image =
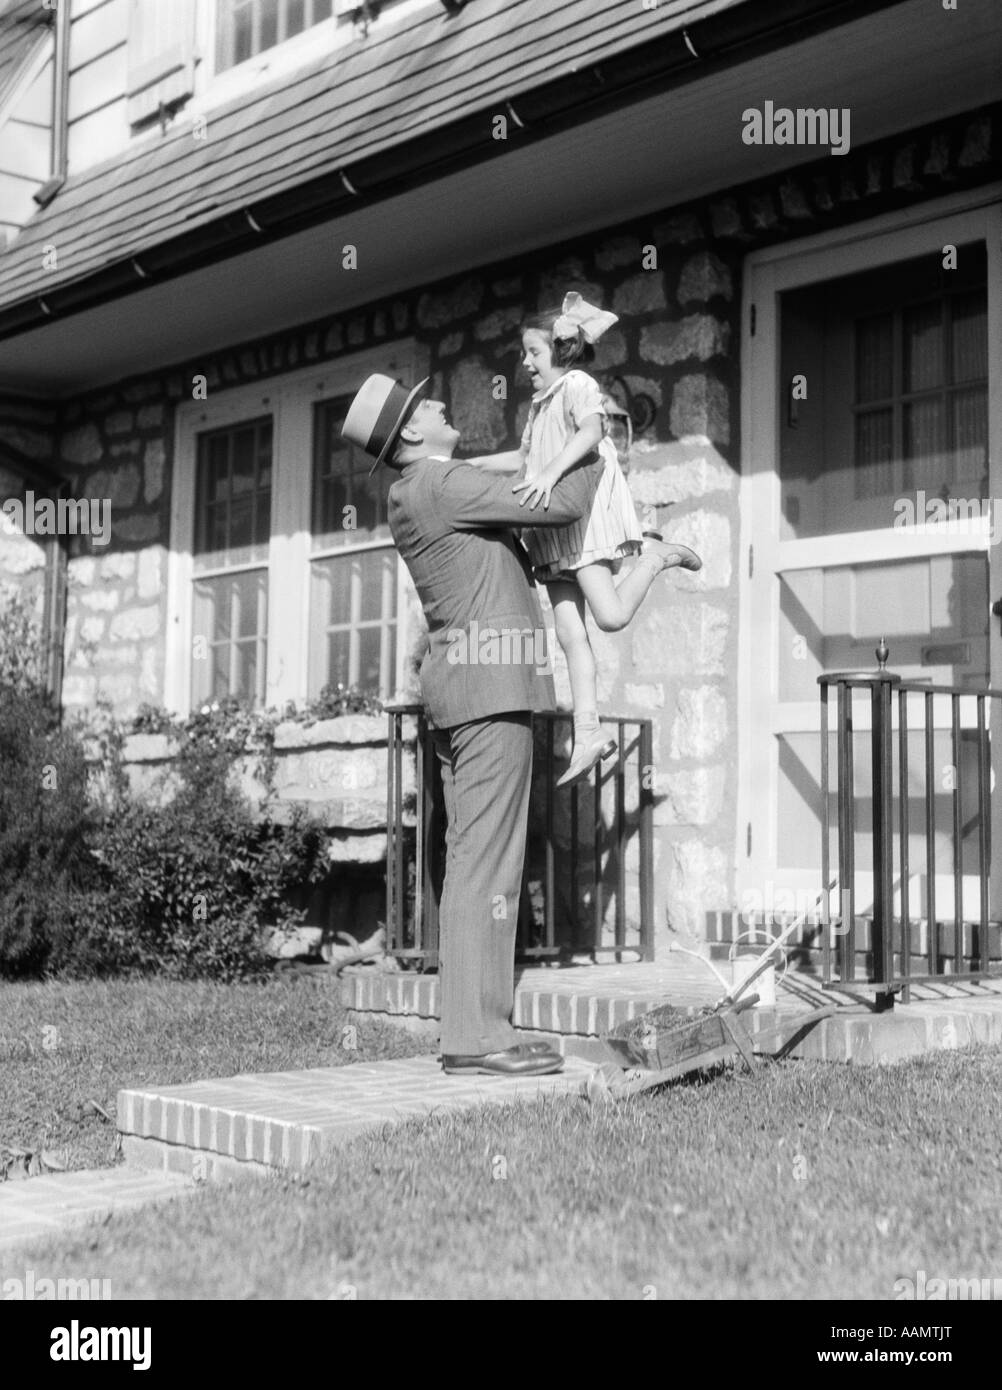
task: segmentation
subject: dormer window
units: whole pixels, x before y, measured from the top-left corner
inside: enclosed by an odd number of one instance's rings
[[[332,17],[335,0],[219,0],[219,44],[217,72],[235,66]]]

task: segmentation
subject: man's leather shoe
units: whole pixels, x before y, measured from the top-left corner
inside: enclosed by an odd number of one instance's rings
[[[548,1045],[537,1043],[520,1043],[510,1048],[490,1053],[478,1055],[442,1054],[443,1071],[448,1074],[478,1074],[520,1076],[531,1076],[548,1074],[560,1071],[564,1064],[563,1056],[549,1049]]]

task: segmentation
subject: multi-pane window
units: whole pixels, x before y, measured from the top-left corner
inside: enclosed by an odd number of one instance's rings
[[[945,268],[941,251],[783,292],[781,302],[781,370],[780,469],[783,539],[901,527],[902,502],[924,511],[922,498],[971,502],[986,497],[988,466],[988,376],[987,261],[983,244],[957,245],[957,268]]]
[[[372,461],[361,451],[340,438],[340,432],[351,397],[344,396],[317,405],[314,415],[310,621],[310,695],[317,695],[326,684],[358,685],[385,697],[392,692],[395,673],[397,626],[397,562],[386,520],[387,493],[395,475],[382,466],[369,478]]]
[[[217,67],[219,71],[236,65],[330,18],[335,10],[333,0],[219,0],[219,51]]]
[[[230,695],[262,704],[265,693],[268,619],[267,604],[268,574],[267,562],[271,523],[272,459],[272,421],[269,416],[198,435],[195,509],[192,705]]]
[[[984,497],[987,484],[987,303],[984,288],[940,297],[860,319],[856,324],[855,464],[857,497],[880,496],[898,490],[924,489],[932,496]]]

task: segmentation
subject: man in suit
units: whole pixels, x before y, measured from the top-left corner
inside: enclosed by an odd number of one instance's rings
[[[532,760],[532,712],[555,709],[543,619],[526,552],[513,533],[514,527],[566,525],[588,514],[604,468],[597,455],[572,469],[554,487],[548,509],[528,513],[512,490],[513,479],[451,458],[459,439],[441,402],[423,398],[424,381],[410,392],[387,376],[370,376],[353,401],[341,433],[377,459],[400,473],[389,492],[389,522],[393,538],[412,576],[427,619],[430,643],[421,668],[422,694],[442,771],[447,820],[445,877],[440,906],[439,955],[442,1063],[446,1073],[541,1074],[561,1069],[563,1057],[547,1044],[521,1044],[511,1021],[514,992],[514,946],[525,849]]]

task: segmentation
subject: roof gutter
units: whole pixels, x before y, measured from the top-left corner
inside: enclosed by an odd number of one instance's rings
[[[0,310],[0,341],[140,290],[151,282],[164,282],[251,250],[264,238],[276,240],[331,220],[363,201],[374,204],[487,160],[506,146],[484,138],[485,125],[496,112],[497,102],[489,112],[478,111],[417,140],[405,142],[224,216],[106,267],[82,279]],[[540,140],[702,77],[706,74],[904,2],[900,0],[769,0],[768,5],[743,4],[569,73],[511,99],[507,104],[519,142]]]

